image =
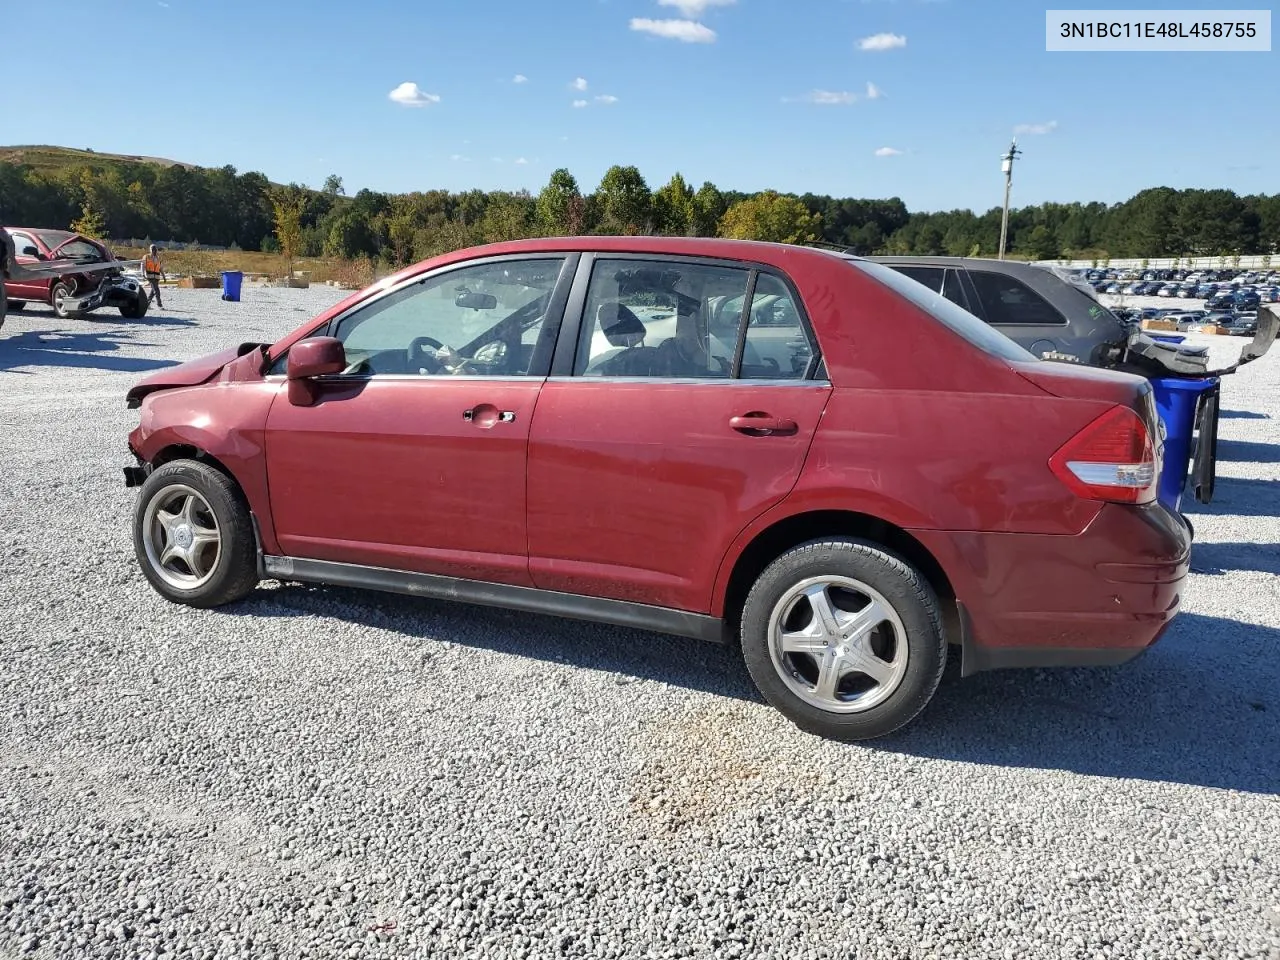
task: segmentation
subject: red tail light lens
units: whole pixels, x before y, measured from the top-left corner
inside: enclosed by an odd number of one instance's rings
[[[1093,421],[1059,449],[1049,461],[1049,468],[1065,485],[1082,498],[1124,503],[1145,503],[1155,499],[1159,472],[1159,458],[1151,436],[1143,420],[1131,409],[1119,405]]]

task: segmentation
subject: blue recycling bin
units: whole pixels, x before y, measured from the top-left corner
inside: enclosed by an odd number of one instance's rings
[[[1216,388],[1219,382],[1218,378],[1188,379],[1170,377],[1151,379],[1158,413],[1165,427],[1163,468],[1159,478],[1157,499],[1171,510],[1178,511],[1187,480],[1197,419],[1197,412],[1202,396]]]
[[[1180,334],[1170,334],[1150,333],[1149,336],[1154,340],[1176,344],[1184,342],[1186,337]]]
[[[222,300],[238,302],[240,298],[243,275],[242,271],[225,271],[221,272],[223,292]]]

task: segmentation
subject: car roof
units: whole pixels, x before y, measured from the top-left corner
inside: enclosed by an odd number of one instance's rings
[[[703,257],[760,262],[781,267],[798,259],[828,262],[832,259],[853,260],[866,259],[847,254],[815,247],[770,242],[716,238],[685,237],[625,236],[605,235],[556,237],[500,242],[471,248],[467,253],[474,255],[498,256],[516,253],[557,252],[618,253],[646,253]]]
[[[986,270],[1018,277],[1039,276],[1046,272],[1053,273],[1053,265],[1014,260],[1001,260],[994,258],[940,256],[874,256],[866,258],[889,266],[931,266]]]
[[[6,226],[4,229],[10,232],[18,232],[36,236],[47,244],[54,246],[61,244],[80,235],[74,232],[60,229],[13,226]]]

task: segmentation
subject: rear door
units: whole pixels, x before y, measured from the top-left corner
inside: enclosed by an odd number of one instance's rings
[[[33,300],[40,301],[47,300],[51,279],[28,279],[20,281],[9,281],[4,284],[7,297],[12,300]],[[41,259],[41,247],[31,235],[18,231],[10,231],[18,264],[30,266],[38,264]]]
[[[784,276],[740,264],[690,258],[584,256],[566,314],[553,372],[541,392],[529,439],[528,520],[531,577],[536,587],[701,612],[709,610],[716,571],[731,541],[746,525],[787,495],[797,481],[831,387],[813,376],[819,357],[798,295]]]

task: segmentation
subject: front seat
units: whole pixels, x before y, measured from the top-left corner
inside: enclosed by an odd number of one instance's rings
[[[657,349],[644,346],[646,331],[643,323],[634,312],[620,302],[612,301],[601,304],[597,309],[595,323],[615,350],[594,361],[592,366],[597,374],[611,376],[651,376]]]

